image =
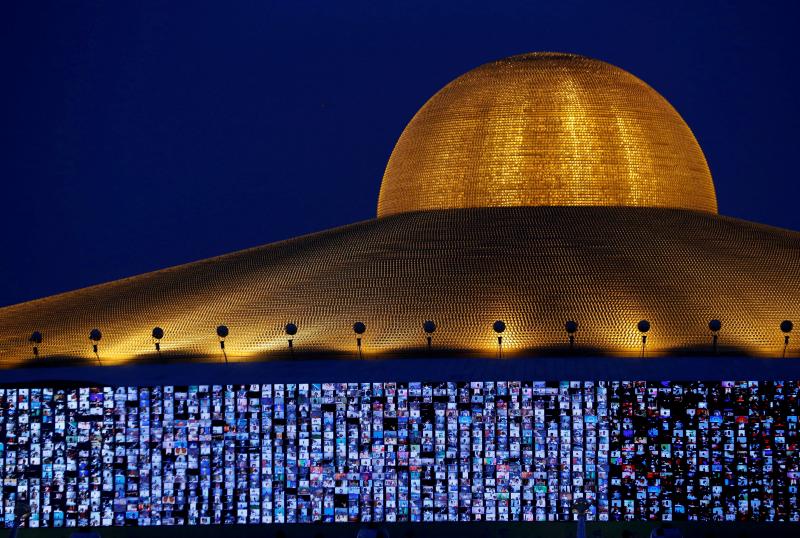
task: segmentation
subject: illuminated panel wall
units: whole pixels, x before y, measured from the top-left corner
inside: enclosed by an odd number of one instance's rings
[[[592,502],[591,520],[711,520],[798,521],[798,382],[552,382],[502,381],[461,383],[281,384],[211,386],[115,387],[0,389],[0,468],[3,527],[15,524],[15,505],[29,504],[32,527],[135,525],[176,525],[328,521],[548,521],[572,519],[571,504],[583,496]]]

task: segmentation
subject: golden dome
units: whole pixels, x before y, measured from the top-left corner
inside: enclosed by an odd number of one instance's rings
[[[364,321],[363,352],[371,357],[419,353],[424,343],[423,320],[433,319],[439,327],[433,339],[436,350],[457,356],[493,356],[496,349],[495,319],[507,322],[502,344],[510,354],[543,355],[565,353],[565,320],[577,320],[582,353],[639,356],[642,339],[635,325],[642,318],[653,323],[647,342],[648,354],[708,353],[710,319],[721,319],[720,351],[742,355],[779,356],[786,350],[780,321],[800,317],[800,233],[717,216],[714,188],[702,152],[685,123],[663,98],[636,78],[608,64],[576,56],[539,54],[516,57],[479,68],[450,84],[426,104],[404,131],[387,167],[379,203],[380,218],[0,309],[0,368],[22,365],[31,360],[31,332],[44,334],[38,357],[56,365],[60,359],[118,364],[154,360],[153,326],[165,330],[159,353],[168,359],[219,360],[222,348],[215,327],[227,324],[226,357],[244,361],[287,356],[286,322],[297,324],[293,353],[352,355],[357,347],[352,324]],[[104,334],[96,357],[88,336],[94,327]],[[786,354],[798,355],[794,343]]]
[[[471,70],[444,87],[425,104],[406,127],[392,153],[383,178],[378,205],[378,218],[411,211],[456,208],[518,206],[626,206],[686,209],[717,213],[717,203],[711,175],[700,147],[686,123],[661,95],[630,73],[607,63],[577,55],[557,53],[530,53],[496,61]]]

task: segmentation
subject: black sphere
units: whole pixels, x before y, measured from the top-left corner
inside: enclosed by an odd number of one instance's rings
[[[292,336],[296,335],[298,331],[298,328],[296,324],[292,323],[288,323],[285,327],[285,331],[287,335]]]
[[[793,322],[790,320],[785,320],[781,322],[780,326],[780,330],[785,333],[790,333],[793,329]]]
[[[494,322],[493,327],[494,332],[499,333],[497,334],[502,333],[504,332],[506,328],[506,324],[502,320],[498,320]]]
[[[354,324],[353,327],[354,332],[359,335],[363,334],[366,330],[366,325],[362,322],[359,321]]]
[[[637,325],[637,327],[638,331],[642,333],[646,333],[650,330],[651,326],[649,321],[645,320],[640,320]]]
[[[102,332],[98,329],[96,328],[91,330],[89,335],[89,339],[96,342],[100,341],[102,337]]]
[[[721,321],[717,319],[710,320],[708,326],[710,331],[715,332],[717,332],[721,330],[722,325]]]
[[[229,334],[229,330],[227,326],[225,325],[221,325],[217,327],[216,332],[219,338],[224,338],[228,336]]]
[[[435,322],[430,320],[428,320],[423,323],[423,328],[425,333],[430,334],[434,333],[437,327],[436,326]]]
[[[157,340],[163,339],[164,335],[164,330],[160,327],[154,327],[152,331],[152,337]]]
[[[574,334],[578,329],[578,323],[572,320],[570,320],[565,323],[565,328],[567,333],[570,334]]]
[[[39,331],[34,331],[31,335],[29,339],[29,341],[37,345],[42,343],[42,333]]]

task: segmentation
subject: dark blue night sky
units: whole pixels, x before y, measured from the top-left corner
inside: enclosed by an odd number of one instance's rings
[[[800,189],[797,185],[798,129],[797,9],[795,3],[733,2],[551,2],[459,2],[218,2],[208,5],[135,2],[6,3],[0,16],[0,111],[3,253],[0,268],[0,305],[6,305],[374,217],[382,172],[396,139],[417,109],[448,81],[479,64],[516,53],[547,50],[582,53],[618,65],[645,80],[673,104],[694,131],[708,159],[723,214],[800,230]]]

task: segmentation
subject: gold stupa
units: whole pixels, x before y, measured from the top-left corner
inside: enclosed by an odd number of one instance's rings
[[[404,130],[388,163],[378,202],[378,217],[413,211],[476,207],[543,206],[623,206],[680,208],[712,212],[718,211],[712,178],[699,144],[682,118],[661,95],[630,73],[606,63],[576,55],[533,52],[480,66],[448,84],[425,104]]]
[[[0,365],[9,366],[49,360],[101,360],[104,365],[154,359],[152,327],[165,329],[160,343],[164,358],[220,359],[217,325],[227,325],[226,352],[230,360],[251,360],[287,355],[286,322],[297,324],[294,353],[352,354],[356,349],[353,322],[364,321],[363,348],[366,358],[418,352],[425,345],[424,320],[436,321],[433,348],[451,355],[493,355],[498,344],[491,323],[505,320],[505,354],[541,355],[562,353],[566,346],[565,320],[578,321],[577,349],[589,353],[638,356],[642,339],[635,326],[640,318],[651,321],[647,351],[650,355],[704,352],[710,348],[709,319],[721,319],[720,351],[742,355],[781,356],[785,339],[778,326],[783,319],[800,319],[800,234],[718,215],[715,191],[703,153],[687,125],[663,97],[633,75],[601,61],[568,54],[538,53],[513,57],[479,67],[450,83],[426,103],[405,129],[390,158],[380,192],[377,219],[0,309]],[[94,327],[104,334],[95,357],[88,335]],[[42,332],[39,359],[32,358],[31,332]],[[787,355],[798,355],[798,345],[790,345]]]

